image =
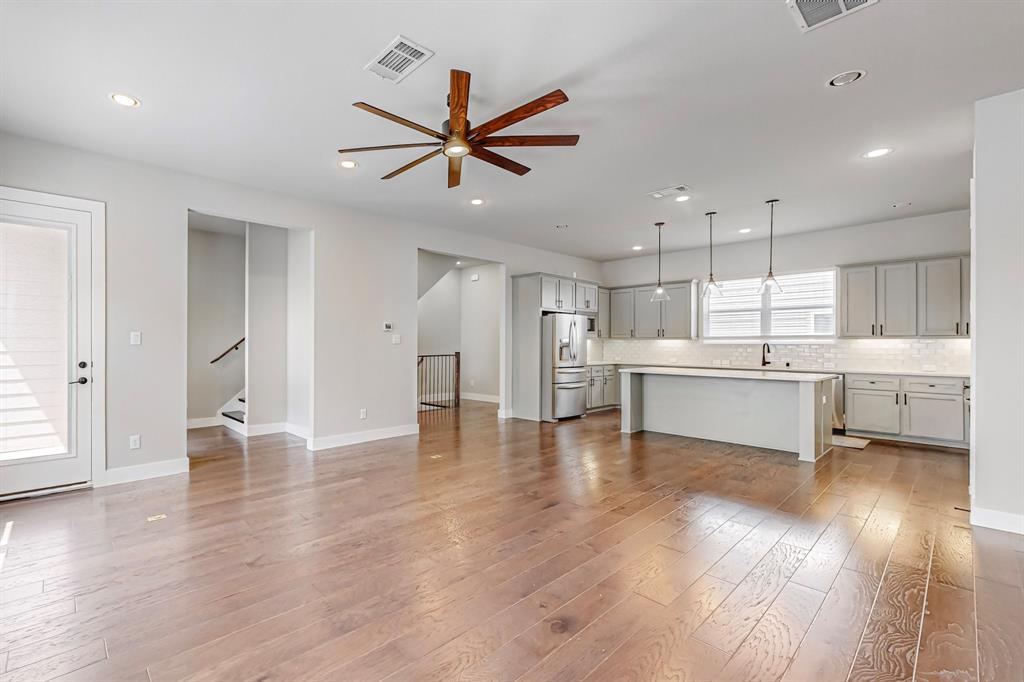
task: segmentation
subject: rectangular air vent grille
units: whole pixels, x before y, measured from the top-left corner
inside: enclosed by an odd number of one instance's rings
[[[435,54],[433,51],[403,36],[399,35],[388,44],[386,48],[364,67],[364,69],[384,79],[398,83]]]
[[[879,0],[787,0],[787,5],[802,32],[806,32],[843,17],[853,12],[875,4]]]
[[[659,199],[668,197],[672,197],[689,192],[689,188],[683,184],[662,189],[646,193],[648,196],[655,199]]]

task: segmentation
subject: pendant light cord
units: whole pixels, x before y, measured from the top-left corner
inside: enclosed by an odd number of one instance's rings
[[[709,216],[709,275],[713,277],[713,217],[714,213],[709,213],[708,218]]]
[[[658,230],[658,281],[657,286],[661,288],[661,242],[662,228],[664,224],[663,222],[658,222],[656,226]]]
[[[770,253],[769,272],[773,272],[773,245],[774,201],[770,203]]]

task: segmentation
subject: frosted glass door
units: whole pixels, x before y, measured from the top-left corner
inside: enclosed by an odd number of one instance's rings
[[[91,415],[91,286],[89,213],[6,200],[0,202],[0,496],[90,481],[91,477],[90,425]]]

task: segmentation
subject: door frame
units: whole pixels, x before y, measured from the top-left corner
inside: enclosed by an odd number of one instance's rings
[[[91,305],[92,377],[92,389],[91,438],[91,472],[89,484],[95,487],[103,484],[106,478],[106,279],[106,238],[105,202],[23,189],[0,185],[0,199],[78,211],[89,215],[91,251],[92,289],[89,295]],[[57,487],[44,492],[58,492],[69,488]]]

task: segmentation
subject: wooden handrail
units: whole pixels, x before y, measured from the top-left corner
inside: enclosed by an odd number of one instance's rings
[[[223,358],[231,352],[238,349],[243,342],[245,341],[245,337],[242,337],[239,341],[233,344],[219,355],[209,362],[210,364],[214,364]]]

